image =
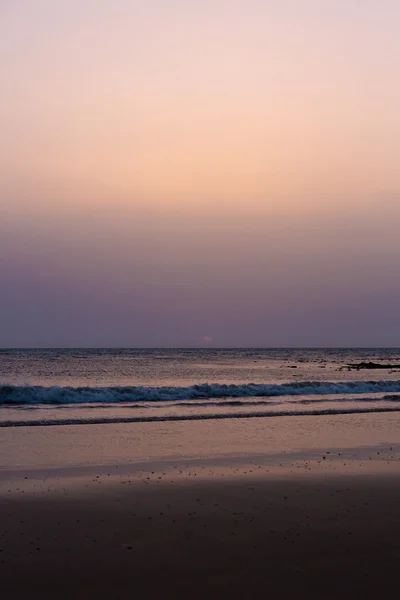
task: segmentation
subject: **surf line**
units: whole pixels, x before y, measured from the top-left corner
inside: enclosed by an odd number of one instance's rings
[[[380,413],[400,412],[400,407],[377,407],[375,408],[343,409],[324,409],[312,411],[294,411],[292,412],[284,411],[253,413],[217,414],[199,415],[182,415],[160,416],[138,417],[129,417],[72,419],[63,419],[28,421],[14,420],[0,421],[0,427],[23,427],[56,426],[83,425],[110,424],[140,423],[213,420],[234,419],[262,418],[304,416],[315,416]]]

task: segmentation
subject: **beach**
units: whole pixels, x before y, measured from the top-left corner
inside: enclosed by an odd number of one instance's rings
[[[399,596],[400,554],[400,113],[400,1],[245,0],[0,1],[1,92],[0,117],[0,600],[384,600]]]
[[[143,423],[58,427],[10,428],[2,430],[0,483],[1,531],[0,575],[5,598],[129,598],[137,594],[144,598],[173,597],[239,597],[271,594],[275,597],[327,598],[387,595],[396,581],[399,553],[400,444],[396,443],[400,420],[395,413],[242,420],[183,423]]]

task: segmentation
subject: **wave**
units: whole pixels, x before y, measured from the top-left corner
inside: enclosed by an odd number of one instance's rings
[[[53,426],[84,425],[138,423],[192,421],[235,419],[286,417],[290,417],[338,415],[360,414],[371,413],[385,413],[400,412],[400,407],[376,407],[372,408],[326,409],[315,410],[293,411],[260,412],[244,413],[229,413],[177,415],[159,416],[125,417],[111,417],[59,419],[30,421],[26,420],[0,421],[0,427],[20,427]]]
[[[246,399],[224,400],[212,399],[203,401],[199,400],[189,401],[183,401],[157,402],[149,403],[143,402],[112,404],[113,408],[118,407],[124,410],[145,409],[155,406],[158,408],[197,408],[220,408],[229,407],[233,408],[242,407],[246,408],[253,407],[293,406],[298,405],[337,404],[350,404],[375,403],[400,402],[400,395],[393,395],[361,397],[358,394],[357,397],[348,396],[343,398],[338,397],[326,399],[316,397],[312,398],[281,400],[270,400]],[[74,411],[91,409],[96,410],[104,408],[110,408],[110,405],[105,403],[94,403],[90,404],[73,404]],[[40,410],[47,408],[53,409],[54,405],[35,405],[28,408],[37,408]],[[57,404],[57,410],[65,409],[67,410],[72,406],[68,404]]]
[[[273,384],[209,384],[205,383],[183,387],[112,386],[108,387],[58,387],[30,386],[0,385],[0,406],[45,404],[60,405],[91,403],[111,404],[131,402],[151,402],[229,398],[264,397],[274,397],[308,395],[360,394],[369,393],[393,393],[400,392],[400,381],[381,380],[376,381],[316,382],[304,382]]]

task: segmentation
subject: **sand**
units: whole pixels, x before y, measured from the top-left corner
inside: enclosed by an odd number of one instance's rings
[[[157,598],[161,597],[210,598],[274,597],[281,598],[369,598],[390,596],[397,587],[397,573],[400,556],[400,446],[394,442],[393,422],[385,423],[385,416],[367,416],[356,422],[319,418],[319,436],[304,436],[311,426],[314,432],[316,422],[280,423],[269,446],[265,440],[265,425],[251,430],[251,424],[243,424],[241,439],[228,441],[222,424],[170,432],[170,445],[164,448],[164,459],[149,450],[155,439],[163,435],[161,428],[139,430],[142,441],[128,457],[123,443],[117,451],[108,446],[115,428],[75,431],[73,435],[82,438],[78,453],[72,457],[55,451],[55,428],[44,428],[42,445],[26,431],[14,430],[16,455],[4,453],[8,462],[0,472],[0,579],[3,598]],[[190,453],[184,433],[192,436],[194,447],[210,438],[209,454]],[[285,450],[279,454],[275,445],[281,434]],[[293,445],[290,450],[286,428],[293,429]],[[215,436],[220,431],[220,453],[216,452]],[[360,444],[362,436],[375,444]],[[263,440],[259,437],[264,430],[264,453],[260,452]],[[333,445],[330,435],[340,430]],[[143,448],[148,448],[148,458],[143,455]]]

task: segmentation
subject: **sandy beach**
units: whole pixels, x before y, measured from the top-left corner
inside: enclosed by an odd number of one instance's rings
[[[141,597],[239,597],[272,594],[284,598],[329,598],[386,595],[396,580],[398,558],[400,482],[399,473],[400,445],[394,443],[395,422],[384,415],[365,415],[353,422],[344,416],[334,445],[333,434],[340,422],[330,417],[314,419],[282,419],[268,444],[265,421],[256,428],[239,422],[235,440],[221,423],[169,425],[125,425],[125,445],[113,426],[73,428],[74,455],[62,453],[62,428],[48,427],[45,435],[22,428],[8,432],[0,475],[1,543],[0,569],[3,592],[7,598],[129,598],[139,593]],[[150,450],[158,438],[164,441],[164,458]],[[196,446],[209,439],[208,455],[196,455]],[[142,438],[142,445],[129,443],[129,433]],[[285,451],[276,452],[280,437]],[[219,453],[213,443],[219,437]],[[362,445],[362,435],[371,441]]]

